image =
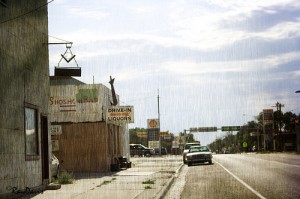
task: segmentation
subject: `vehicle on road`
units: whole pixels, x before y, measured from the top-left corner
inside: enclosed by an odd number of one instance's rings
[[[161,155],[167,155],[167,149],[164,147],[162,147],[161,150]],[[159,150],[161,149],[157,148],[154,148],[156,156],[157,155],[159,155]]]
[[[185,157],[187,153],[188,153],[191,146],[200,146],[200,142],[194,142],[192,143],[186,143],[184,147],[183,156],[183,163],[186,164],[185,158],[186,159]]]
[[[155,150],[152,148],[145,147],[144,145],[140,144],[130,144],[130,155],[133,156],[137,155],[140,156],[144,156],[149,157],[153,155],[155,155]]]
[[[212,164],[212,154],[210,150],[207,146],[193,146],[191,147],[190,147],[189,151],[186,155],[186,159],[185,160],[189,167],[195,163],[200,163],[209,162],[207,163]]]

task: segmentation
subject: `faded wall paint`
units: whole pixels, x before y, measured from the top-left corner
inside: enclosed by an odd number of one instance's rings
[[[81,122],[90,122],[103,121],[105,117],[105,111],[102,109],[109,105],[110,90],[101,84],[97,84],[89,85],[85,84],[83,85],[63,85],[51,86],[50,91],[51,94],[49,99],[51,119],[51,122],[72,122],[76,123]]]

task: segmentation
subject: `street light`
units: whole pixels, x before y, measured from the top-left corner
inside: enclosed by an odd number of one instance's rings
[[[300,151],[300,143],[299,145],[300,141],[299,130],[299,126],[298,128],[297,126],[298,132],[296,135],[297,149],[296,148],[297,152],[298,154]],[[296,93],[300,93],[300,90],[296,91],[294,92]]]

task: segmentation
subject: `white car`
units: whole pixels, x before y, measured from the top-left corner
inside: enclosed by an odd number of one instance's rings
[[[184,147],[183,156],[183,163],[186,164],[185,157],[187,153],[188,153],[191,146],[200,146],[200,143],[199,142],[195,142],[193,143],[186,143]]]
[[[185,160],[188,165],[189,166],[190,166],[194,163],[200,163],[209,162],[207,163],[212,164],[212,154],[210,150],[207,146],[193,146],[191,147],[190,147],[189,151],[186,155],[186,159]]]

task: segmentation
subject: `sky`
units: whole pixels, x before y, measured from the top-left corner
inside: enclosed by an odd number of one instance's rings
[[[82,71],[82,76],[77,79],[89,84],[100,83],[110,88],[109,77],[115,78],[115,89],[120,98],[120,105],[134,105],[134,124],[130,124],[129,128],[147,128],[147,119],[158,118],[158,95],[161,131],[168,131],[176,135],[191,128],[200,127],[241,126],[252,120],[264,109],[275,109],[276,102],[284,103],[283,112],[290,111],[297,114],[300,112],[300,94],[295,93],[300,87],[300,0],[266,0],[262,1],[244,0],[188,0],[154,0],[150,1],[142,0],[93,0],[79,1],[55,0],[48,4],[49,42],[69,41],[73,43],[71,50],[76,56],[76,60]],[[54,69],[66,49],[64,45],[49,45],[49,65],[50,75],[54,75]],[[209,144],[216,138],[225,134],[219,131],[214,133],[196,133],[194,137],[203,144]],[[65,66],[77,66],[71,62]]]

